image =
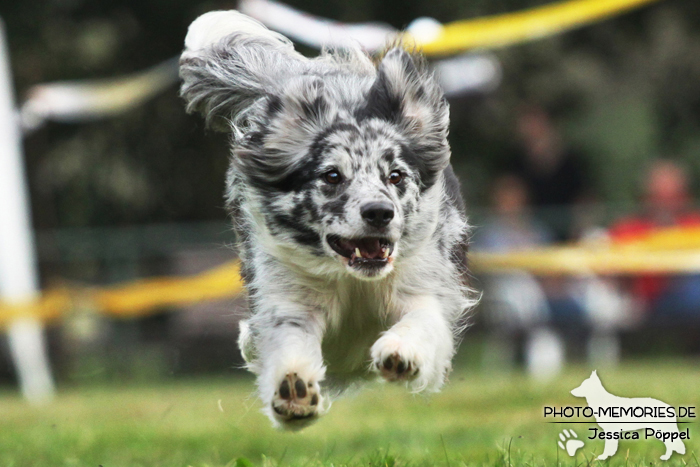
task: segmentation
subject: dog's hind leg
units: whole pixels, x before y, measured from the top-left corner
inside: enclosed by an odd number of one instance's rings
[[[415,392],[426,390],[435,391],[440,389],[451,367],[451,361],[454,351],[454,338],[449,324],[443,313],[442,306],[436,297],[423,296],[412,299],[409,304],[411,308],[402,316],[400,320],[380,337],[371,348],[372,368],[388,381],[406,381]]]
[[[606,439],[605,442],[604,450],[602,454],[598,456],[597,460],[604,460],[613,455],[617,452],[618,446],[618,439]]]
[[[321,352],[322,328],[309,314],[293,314],[287,311],[273,316],[269,316],[259,320],[252,319],[251,327],[254,327],[256,360],[251,367],[258,376],[257,381],[260,396],[264,405],[263,410],[276,426],[293,430],[302,428],[313,422],[328,409],[321,391],[320,383],[325,378],[325,369]]]
[[[662,460],[668,460],[671,456],[674,451],[681,455],[685,454],[685,446],[682,440],[678,439],[673,440],[668,440],[664,442],[666,448],[666,452],[659,458]],[[673,431],[677,432],[677,429]]]
[[[676,452],[681,455],[685,455],[686,451],[685,445],[681,439],[677,439],[672,442],[672,449]]]

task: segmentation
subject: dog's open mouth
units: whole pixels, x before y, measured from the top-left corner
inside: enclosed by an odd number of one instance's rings
[[[340,255],[348,259],[348,266],[382,266],[388,263],[391,259],[391,255],[393,251],[393,243],[384,238],[374,238],[370,237],[355,239],[344,239],[338,236],[328,235],[327,241],[331,248]]]

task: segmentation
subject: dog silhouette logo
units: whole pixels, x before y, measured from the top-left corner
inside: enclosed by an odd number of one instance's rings
[[[675,413],[670,405],[654,398],[627,398],[614,395],[608,392],[604,387],[595,370],[590,377],[582,382],[580,386],[572,390],[571,394],[577,397],[585,398],[587,405],[591,408],[600,430],[592,428],[593,436],[605,440],[604,452],[596,458],[603,461],[617,452],[619,439],[639,439],[639,435],[635,430],[644,430],[645,438],[654,437],[665,443],[666,451],[659,459],[668,460],[674,452],[685,455],[685,445],[682,440],[688,434],[679,431]],[[568,444],[572,441],[569,436],[566,440],[566,450],[572,455]],[[582,441],[578,446],[573,452],[583,445]],[[565,441],[561,440],[560,445]]]

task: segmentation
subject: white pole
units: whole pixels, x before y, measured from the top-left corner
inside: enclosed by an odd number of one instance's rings
[[[30,218],[30,209],[23,165],[21,138],[13,97],[13,90],[4,25],[0,20],[0,300],[10,303],[26,303],[36,298],[39,290],[33,237]],[[55,390],[46,353],[42,325],[35,319],[27,318],[14,321],[8,329],[9,345],[23,395],[31,402],[39,403],[50,399]]]

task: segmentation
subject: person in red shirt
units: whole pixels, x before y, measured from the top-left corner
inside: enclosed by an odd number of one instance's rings
[[[648,171],[645,182],[644,209],[642,213],[624,218],[614,224],[608,231],[613,242],[624,243],[641,240],[650,234],[661,229],[671,227],[700,227],[700,211],[693,209],[687,173],[682,167],[673,161],[660,159],[653,162]],[[652,319],[666,322],[691,319],[700,321],[700,275],[641,275],[630,278],[626,284],[629,291],[639,298]]]

